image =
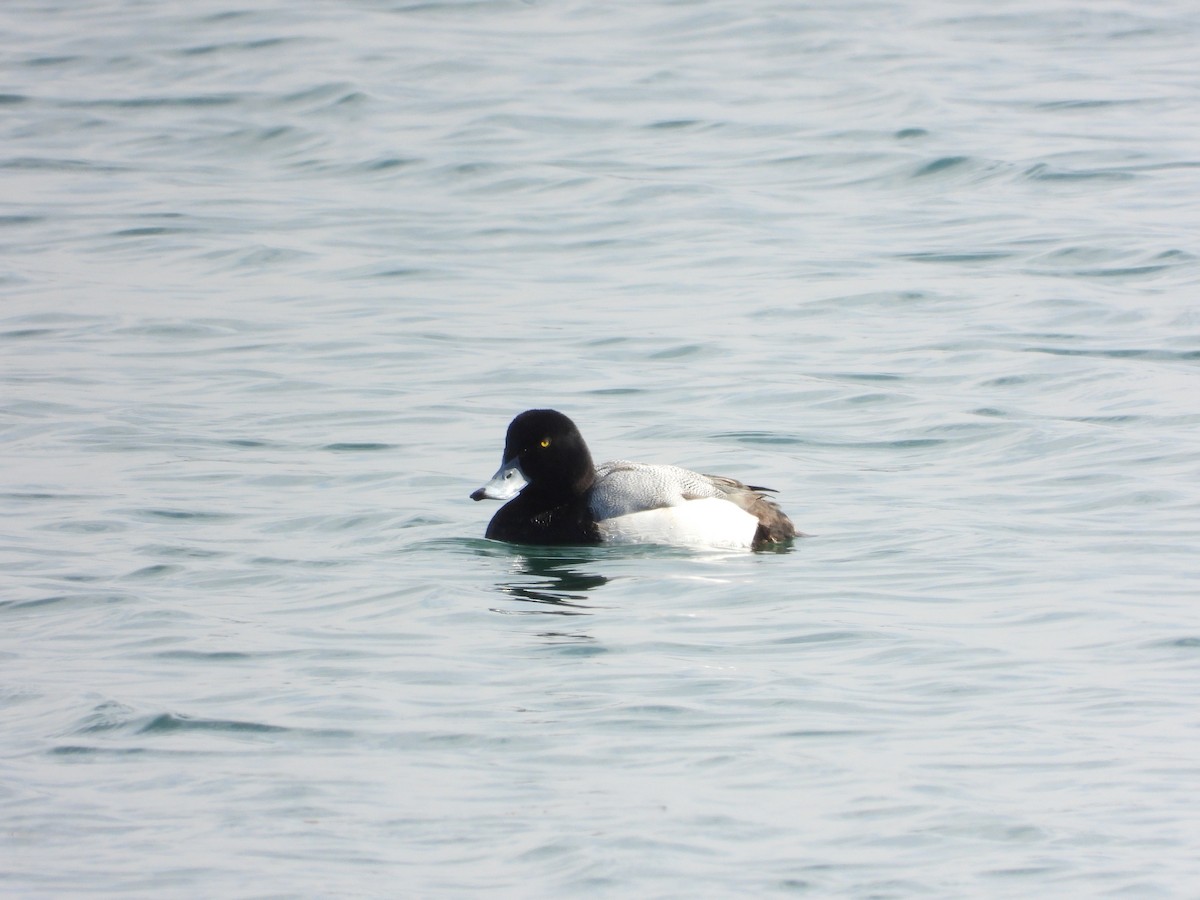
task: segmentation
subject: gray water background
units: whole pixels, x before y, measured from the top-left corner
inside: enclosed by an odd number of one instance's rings
[[[1200,519],[1200,14],[1191,2],[427,2],[78,2],[9,2],[0,7],[0,459],[0,894],[7,896],[1196,896],[1200,878],[1200,616],[1196,610]],[[548,404],[576,418],[596,455],[680,464],[772,486],[807,537],[789,553],[701,554],[650,548],[536,551],[481,540],[492,506],[466,498],[498,465],[505,426],[515,411]]]

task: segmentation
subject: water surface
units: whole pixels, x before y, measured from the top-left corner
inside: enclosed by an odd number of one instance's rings
[[[1195,606],[1200,528],[1199,124],[1196,14],[1188,4],[915,4],[384,2],[219,4],[95,2],[6,5],[0,81],[0,417],[5,478],[0,498],[0,888],[15,896],[737,896],[1190,896],[1197,884],[1200,628]],[[496,468],[508,419],[528,406],[556,406],[576,418],[596,455],[675,463],[771,486],[807,537],[787,553],[709,554],[650,548],[536,550],[482,540],[493,507],[466,499]]]

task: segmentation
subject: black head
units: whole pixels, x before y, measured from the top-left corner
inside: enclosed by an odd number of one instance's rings
[[[529,485],[526,490],[581,494],[590,487],[595,477],[594,464],[584,439],[571,419],[556,410],[536,409],[526,411],[515,417],[508,427],[504,456],[506,462],[517,461]]]

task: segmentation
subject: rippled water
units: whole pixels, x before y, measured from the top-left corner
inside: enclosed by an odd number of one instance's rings
[[[204,896],[717,896],[787,894],[874,896],[1193,895],[1200,871],[1199,391],[1200,15],[1187,3],[394,3],[94,3],[8,3],[0,11],[0,408],[5,481],[0,502],[0,893]],[[596,455],[675,463],[771,485],[807,537],[787,553],[699,554],[653,548],[537,550],[482,541],[490,506],[466,498],[496,468],[508,419],[534,404],[560,407],[579,422]]]

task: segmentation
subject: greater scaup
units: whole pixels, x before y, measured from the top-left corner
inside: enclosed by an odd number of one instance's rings
[[[620,542],[659,543],[694,546],[759,548],[788,542],[798,534],[792,522],[764,492],[772,489],[748,485],[730,478],[701,474],[675,466],[613,461],[596,467],[583,437],[571,419],[556,410],[538,409],[520,413],[509,425],[501,467],[486,485],[470,495],[476,501],[486,498],[509,501],[493,516],[485,535],[490,539],[533,545],[574,545]]]

